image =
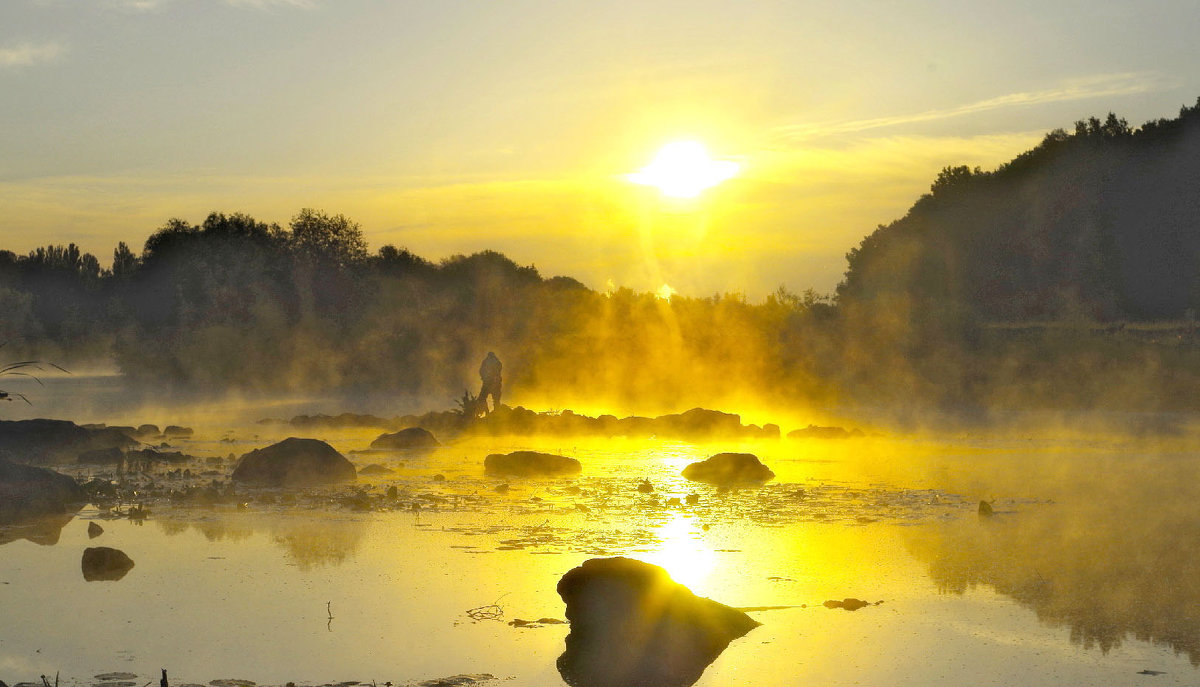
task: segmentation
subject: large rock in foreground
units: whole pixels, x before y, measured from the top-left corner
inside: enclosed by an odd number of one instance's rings
[[[506,454],[490,454],[485,459],[485,471],[488,475],[525,477],[542,476],[561,476],[579,474],[582,470],[582,465],[577,459],[532,451],[517,451]]]
[[[83,502],[86,497],[81,487],[70,477],[47,469],[13,463],[0,458],[0,524],[7,524],[35,517],[65,513],[69,505]]]
[[[393,449],[430,451],[437,448],[441,445],[431,432],[420,427],[410,427],[394,433],[385,433],[376,438],[369,446],[374,449]]]
[[[745,613],[695,594],[672,580],[663,568],[632,559],[622,557],[589,560],[564,575],[556,588],[566,605],[566,616],[571,625],[564,652],[556,663],[564,681],[575,687],[611,687],[637,685],[668,687],[692,685],[730,643],[760,625]]]
[[[700,462],[689,464],[681,473],[685,479],[721,486],[735,486],[741,484],[760,484],[774,478],[774,473],[753,454],[743,453],[720,453]]]
[[[270,446],[252,451],[242,456],[231,476],[232,481],[261,486],[298,487],[311,486],[355,480],[356,471],[352,463],[328,444],[320,440],[291,437]]]
[[[134,562],[122,551],[107,547],[90,547],[85,549],[82,557],[81,566],[85,581],[116,581],[122,579],[134,566]]]

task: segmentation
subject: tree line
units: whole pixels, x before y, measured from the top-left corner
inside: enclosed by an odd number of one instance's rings
[[[1133,128],[1115,115],[1081,121],[1072,132],[1054,130],[1036,147],[993,171],[948,166],[904,217],[879,228],[848,253],[846,275],[834,296],[779,290],[756,304],[737,294],[664,298],[627,289],[599,293],[568,277],[547,277],[492,250],[433,261],[388,244],[371,253],[358,224],[344,216],[304,208],[285,227],[243,214],[212,213],[199,225],[172,218],[148,237],[139,253],[119,243],[108,268],[76,246],[46,246],[22,255],[0,250],[0,341],[8,341],[7,354],[60,361],[111,360],[133,382],[185,391],[391,393],[451,400],[478,383],[475,370],[486,351],[496,351],[505,363],[506,389],[574,405],[664,409],[742,404],[748,398],[800,406],[925,404],[954,410],[1037,404],[1083,407],[1195,408],[1200,374],[1200,342],[1185,322],[1149,337],[1118,332],[1112,323],[1130,320],[1185,320],[1200,304],[1200,209],[1193,200],[1200,178],[1200,101],[1174,118]],[[1066,322],[1074,327],[1033,326]]]

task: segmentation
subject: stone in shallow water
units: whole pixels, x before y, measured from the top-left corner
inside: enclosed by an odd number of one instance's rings
[[[272,445],[252,451],[242,456],[231,476],[232,481],[263,486],[290,487],[301,487],[355,480],[357,473],[353,464],[328,444],[320,440],[291,437]]]
[[[691,480],[719,486],[734,486],[744,484],[761,484],[775,477],[774,473],[753,454],[745,453],[721,453],[712,456],[706,460],[690,464],[681,473],[684,478]]]
[[[654,685],[658,687],[683,687],[694,684],[731,641],[760,625],[743,612],[695,594],[672,580],[663,568],[632,559],[618,557],[590,560],[565,574],[556,588],[566,604],[566,616],[571,625],[565,648],[557,663],[560,675],[572,687],[614,687],[634,685]]]
[[[134,562],[122,551],[107,547],[90,547],[85,549],[81,562],[82,573],[86,581],[117,581],[123,578],[134,566]]]
[[[370,448],[379,449],[431,450],[437,448],[441,445],[432,433],[420,427],[410,427],[394,433],[386,433],[379,436],[370,444]]]
[[[573,475],[582,471],[582,465],[577,459],[533,451],[517,451],[506,454],[490,454],[485,459],[485,472],[490,475],[503,475],[523,477]]]

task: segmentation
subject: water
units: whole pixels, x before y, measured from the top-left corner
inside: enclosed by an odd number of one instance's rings
[[[362,453],[378,430],[317,432],[361,466],[380,462],[395,472],[358,482],[369,498],[355,505],[345,489],[315,490],[284,506],[274,494],[206,508],[156,503],[145,523],[115,517],[92,506],[40,530],[6,530],[0,538],[0,678],[11,684],[58,672],[63,685],[94,685],[103,673],[130,672],[137,686],[156,680],[165,667],[174,685],[238,678],[264,684],[399,683],[463,674],[492,674],[500,685],[562,685],[555,666],[568,626],[512,627],[508,620],[565,617],[555,586],[562,574],[593,556],[627,555],[663,566],[697,593],[736,607],[785,607],[749,613],[764,625],[732,643],[705,672],[698,685],[831,685],[1200,684],[1200,509],[1196,497],[1200,450],[1192,434],[1161,439],[1011,437],[886,437],[841,441],[787,441],[697,446],[680,442],[509,438],[456,442],[423,459]],[[722,450],[754,451],[778,476],[763,488],[724,493],[679,478],[682,466]],[[498,480],[482,474],[484,455],[519,448],[553,451],[581,459],[585,472],[574,480]],[[179,449],[203,457],[241,453],[287,435],[286,428],[256,425],[246,412],[204,427]],[[81,550],[90,545],[112,546],[127,552],[137,565],[118,582],[85,582],[80,571]],[[854,612],[824,607],[823,601],[850,597],[873,603]],[[976,513],[979,499],[991,500],[996,516],[982,519]],[[88,523],[102,524],[105,534],[89,541]],[[656,485],[652,495],[635,490],[642,478]],[[467,612],[495,604],[488,619]],[[694,492],[700,503],[670,505]],[[394,503],[383,496],[389,485],[400,491]]]

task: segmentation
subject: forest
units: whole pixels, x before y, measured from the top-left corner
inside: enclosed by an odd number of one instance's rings
[[[1200,340],[1194,318],[1200,302],[1200,101],[1175,118],[1133,127],[1113,114],[1049,133],[1040,145],[992,171],[947,166],[904,217],[877,229],[847,254],[846,276],[833,295],[779,289],[757,304],[738,294],[665,298],[624,289],[600,293],[567,276],[547,277],[492,250],[435,262],[388,244],[371,253],[358,224],[344,216],[304,208],[284,226],[237,213],[212,213],[199,225],[173,218],[148,236],[140,253],[119,243],[108,267],[74,245],[49,245],[22,255],[0,250],[0,334],[6,358],[54,360],[66,366],[113,365],[132,382],[185,393],[389,393],[450,401],[478,382],[474,369],[489,349],[505,360],[506,388],[557,406],[611,404],[646,412],[757,401],[796,406],[930,407],[970,415],[1002,408],[1050,407],[1161,410],[1199,407]]]

